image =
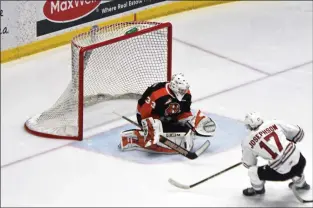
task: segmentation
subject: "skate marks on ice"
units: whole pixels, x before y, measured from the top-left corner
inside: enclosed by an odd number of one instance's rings
[[[122,151],[118,149],[118,145],[120,141],[120,132],[129,129],[136,128],[133,124],[128,124],[97,135],[85,140],[81,142],[74,142],[71,146],[99,153],[104,155],[108,155],[130,161],[143,164],[156,164],[183,161],[187,159],[179,155],[166,155],[162,154],[150,153],[139,151]],[[209,113],[205,114],[209,116],[215,121],[217,126],[215,136],[209,139],[211,144],[209,148],[200,157],[208,157],[213,154],[223,152],[238,145],[240,145],[242,138],[246,136],[247,132],[243,124],[239,121],[229,118]],[[206,140],[198,137],[195,141],[194,149],[199,148]]]

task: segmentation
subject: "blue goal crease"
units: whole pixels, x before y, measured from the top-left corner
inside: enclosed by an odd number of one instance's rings
[[[143,164],[160,164],[165,163],[185,161],[187,159],[179,155],[167,155],[163,154],[149,153],[141,151],[119,151],[118,145],[120,142],[120,132],[125,130],[134,128],[134,124],[128,124],[107,131],[92,137],[87,140],[83,140],[82,142],[74,142],[71,146],[107,155],[126,160],[132,162]],[[237,120],[222,116],[211,113],[203,113],[210,117],[215,121],[217,126],[216,131],[214,137],[208,138],[211,144],[209,148],[201,156],[201,158],[209,157],[214,154],[224,152],[240,144],[242,139],[248,134],[242,122]],[[205,139],[201,138],[197,138],[195,141],[194,149],[197,149],[200,145],[204,143]]]

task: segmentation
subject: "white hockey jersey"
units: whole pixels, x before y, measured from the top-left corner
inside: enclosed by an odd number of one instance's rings
[[[302,129],[298,126],[283,123],[282,121],[274,120],[266,121],[255,131],[251,131],[249,135],[242,141],[242,162],[244,166],[248,168],[251,166],[257,165],[257,157],[259,156],[264,159],[270,161],[268,165],[279,173],[284,174],[289,172],[293,166],[297,164],[299,160],[300,156],[300,152],[296,147],[295,143],[299,142],[304,138],[304,133]]]

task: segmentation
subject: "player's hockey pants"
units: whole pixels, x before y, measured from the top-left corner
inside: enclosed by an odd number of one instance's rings
[[[285,174],[281,174],[277,172],[271,168],[267,165],[258,167],[258,175],[260,180],[265,181],[283,181],[291,179],[296,176],[301,177],[303,173],[304,169],[306,165],[306,160],[302,154],[300,154],[300,158],[298,163],[296,165],[291,168],[290,172],[289,172]]]

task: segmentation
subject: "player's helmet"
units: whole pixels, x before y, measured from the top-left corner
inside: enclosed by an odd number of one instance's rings
[[[184,96],[188,91],[190,86],[189,85],[187,81],[182,73],[178,73],[173,75],[169,85],[170,88],[173,92],[178,100],[181,101]]]
[[[246,126],[249,130],[254,130],[258,128],[259,126],[263,124],[263,120],[258,112],[253,112],[246,114],[244,121],[244,122]]]

